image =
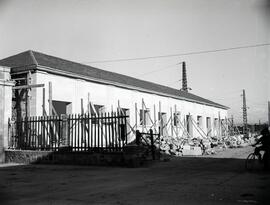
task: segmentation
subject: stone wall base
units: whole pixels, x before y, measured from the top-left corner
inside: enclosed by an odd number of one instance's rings
[[[20,150],[5,150],[5,163],[13,163],[34,164],[38,163],[43,164],[59,164],[82,165],[90,165],[111,166],[124,166],[125,162],[123,157],[123,153],[98,153],[76,152],[62,152],[42,151]]]
[[[123,148],[123,152],[103,153],[78,152],[73,152],[64,149],[58,152],[48,151],[19,150],[5,150],[5,163],[14,163],[33,164],[37,163],[48,164],[61,164],[84,165],[90,165],[111,166],[115,166],[138,167],[142,166],[148,159],[145,155],[145,148],[141,146],[133,145],[128,145]]]

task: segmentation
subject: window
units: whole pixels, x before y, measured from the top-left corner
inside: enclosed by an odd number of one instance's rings
[[[224,136],[225,136],[226,132],[226,128],[225,121],[224,119],[221,119],[221,135]]]
[[[161,112],[161,114],[159,111],[158,115],[158,119],[160,122],[160,134],[164,136],[167,136],[168,135],[166,127],[167,121],[167,114],[165,112]]]
[[[208,136],[210,136],[211,132],[211,119],[212,118],[208,117],[207,116],[206,121],[207,135]]]
[[[214,121],[214,129],[217,130],[218,128],[218,118],[215,118]]]
[[[202,128],[202,116],[197,116],[197,126],[201,128]]]
[[[57,101],[53,100],[52,102],[53,110],[53,114],[59,116],[69,114],[73,113],[72,112],[72,103],[70,102],[61,101]]]
[[[192,121],[192,116],[190,115],[186,115],[186,129],[188,133],[192,136],[193,132],[192,122],[191,119]]]
[[[150,125],[151,121],[150,116],[150,109],[146,109],[144,110],[140,110],[140,125]]]
[[[173,123],[174,121],[174,126],[178,126],[180,122],[180,112],[176,112],[175,114],[174,112],[174,118]]]

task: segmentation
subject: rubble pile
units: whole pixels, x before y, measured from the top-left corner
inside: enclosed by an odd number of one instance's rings
[[[189,138],[185,137],[179,138],[181,137],[162,136],[161,139],[160,144],[160,148],[161,152],[165,153],[165,154],[178,156],[189,155],[210,155],[228,148],[235,148],[247,146],[247,145],[252,144],[252,137],[249,138],[249,140],[245,139],[243,135],[235,135],[233,136],[212,137],[202,138]]]

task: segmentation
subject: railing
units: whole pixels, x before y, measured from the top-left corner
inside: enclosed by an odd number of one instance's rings
[[[136,132],[136,144],[139,145],[144,145],[148,148],[147,151],[147,152],[151,152],[152,159],[155,160],[156,158],[156,153],[158,150],[158,158],[160,158],[160,127],[158,133],[154,133],[152,129],[149,130],[149,132],[144,132],[146,133],[140,132],[138,129]]]
[[[30,117],[19,121],[11,122],[10,120],[9,133],[9,148],[13,149],[32,150],[48,150],[57,151],[61,150],[72,151],[97,152],[104,151],[122,151],[123,146],[127,143],[127,131],[126,124],[128,116],[124,116],[119,113],[107,113],[97,116],[88,114],[78,115],[80,114],[66,115],[62,115],[61,117],[51,116]]]

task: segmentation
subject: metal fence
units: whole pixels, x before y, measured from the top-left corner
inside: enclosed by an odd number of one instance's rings
[[[82,114],[63,115],[60,117],[52,116],[29,117],[22,120],[11,122],[9,124],[9,148],[13,149],[32,150],[45,150],[60,151],[58,150],[75,151],[95,152],[104,151],[122,151],[123,146],[127,143],[127,116],[124,116],[119,113],[108,113],[100,114],[99,116],[87,114]]]

